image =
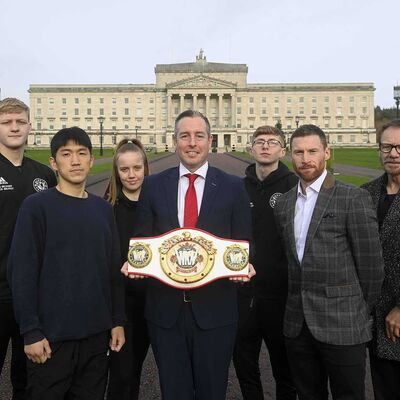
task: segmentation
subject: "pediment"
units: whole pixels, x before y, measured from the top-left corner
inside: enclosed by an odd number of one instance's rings
[[[188,78],[166,84],[167,88],[235,88],[236,84],[232,82],[227,81],[215,78],[205,75],[200,75]]]

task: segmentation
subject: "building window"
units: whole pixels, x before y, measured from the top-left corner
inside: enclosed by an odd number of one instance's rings
[[[354,101],[354,96],[350,96],[349,101],[351,103],[355,102]]]
[[[337,122],[337,128],[342,128],[342,121],[340,118]]]
[[[67,104],[67,99],[66,98],[62,98],[62,104]]]
[[[124,100],[125,104],[128,104],[129,102],[129,98],[125,98]]]
[[[54,114],[54,108],[49,108],[48,110],[48,114],[49,116],[53,116]]]
[[[329,128],[329,120],[325,120],[324,122],[324,126],[325,128]]]
[[[36,110],[36,113],[39,117],[42,113],[42,110],[43,109],[39,108]]]
[[[154,129],[154,125],[149,125],[150,130],[151,129]]]
[[[91,98],[87,98],[87,104],[91,104]]]
[[[267,109],[266,108],[262,108],[261,112],[263,115],[267,114]]]
[[[317,102],[317,98],[316,97],[312,97],[312,103],[316,103]]]
[[[292,113],[292,112],[291,108],[287,108],[287,115],[291,115]]]
[[[367,107],[362,107],[362,112],[363,114],[367,114]]]
[[[67,114],[66,108],[62,108],[62,116],[66,116]]]
[[[37,104],[42,104],[42,99],[41,98],[37,98]]]
[[[266,99],[267,101],[266,97],[262,97],[262,103],[266,103],[267,102]]]
[[[113,132],[114,131],[117,129],[115,125],[113,125],[112,128]]]
[[[299,107],[299,113],[300,115],[304,115],[304,107],[302,106],[303,107]]]
[[[152,104],[154,103],[154,99],[151,98],[149,101],[151,105]]]
[[[241,107],[237,107],[237,114],[241,114]]]
[[[92,115],[91,112],[91,108],[88,108],[87,111],[87,115]]]
[[[275,97],[274,99],[274,103],[279,103],[279,97]]]
[[[117,99],[116,98],[112,98],[112,104],[116,104],[117,103]]]
[[[329,97],[327,96],[324,97],[324,102],[327,103],[329,102]]]
[[[343,136],[341,135],[337,135],[337,139],[338,143],[342,143],[343,141]]]
[[[54,104],[54,98],[49,98],[49,104]]]
[[[129,129],[129,125],[126,124],[124,127],[124,129],[128,130]]]
[[[104,98],[100,98],[99,100],[100,104],[104,104]]]
[[[116,116],[117,115],[116,108],[112,108],[112,116]]]
[[[241,97],[237,97],[237,103],[241,103]]]
[[[149,115],[152,116],[154,115],[154,108],[150,108],[149,111]]]
[[[79,98],[75,98],[74,100],[75,104],[79,104]]]
[[[340,103],[342,102],[342,97],[340,96],[337,97],[337,102]]]
[[[254,129],[254,124],[250,124],[249,127],[250,129]]]
[[[342,115],[342,108],[341,107],[337,107],[337,111],[336,114],[338,115]]]
[[[129,114],[129,108],[125,108],[124,111],[124,115],[128,116]]]
[[[238,126],[236,127],[240,129],[241,127],[241,121],[238,121],[236,126]]]
[[[355,143],[356,141],[356,136],[354,135],[350,135],[350,141],[351,143]]]
[[[89,124],[87,127],[88,132],[89,131],[91,130],[91,126]]]
[[[299,103],[304,103],[304,97],[299,97]]]
[[[349,114],[354,114],[354,108],[355,107],[351,106],[349,112],[351,113]]]
[[[274,109],[274,113],[275,115],[279,114],[279,107],[275,107]]]
[[[349,121],[349,124],[350,128],[354,128],[355,126],[355,121],[352,117]]]
[[[66,124],[63,124],[62,127],[62,129],[65,129],[67,127]]]
[[[287,103],[292,103],[292,98],[290,97],[287,98]]]
[[[312,114],[315,115],[317,114],[317,108],[316,107],[312,107]]]
[[[249,99],[249,103],[254,103],[254,97],[250,97]]]
[[[254,109],[255,108],[251,107],[249,109],[249,114],[254,114]]]
[[[240,144],[242,143],[242,137],[241,136],[237,136],[237,143]]]
[[[104,114],[104,108],[100,108],[99,111],[100,116],[103,116]]]
[[[41,130],[42,129],[42,125],[41,122],[37,122],[37,130]]]
[[[329,107],[324,107],[324,112],[325,114],[329,114]]]
[[[77,108],[74,109],[74,114],[75,116],[79,115],[79,109]]]

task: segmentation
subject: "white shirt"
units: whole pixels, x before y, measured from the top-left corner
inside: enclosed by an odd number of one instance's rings
[[[181,228],[184,223],[184,218],[185,196],[189,186],[189,178],[183,175],[192,173],[181,163],[180,162],[179,169],[178,196],[177,200],[178,218],[180,226]],[[192,172],[200,176],[198,176],[194,183],[197,199],[197,208],[199,214],[203,196],[205,184],[205,179],[207,174],[208,168],[208,161],[197,170]]]
[[[327,174],[326,169],[317,180],[307,187],[305,195],[303,194],[300,180],[297,189],[297,199],[295,208],[294,225],[294,233],[298,258],[301,264],[303,258],[307,235],[313,213],[322,184]]]

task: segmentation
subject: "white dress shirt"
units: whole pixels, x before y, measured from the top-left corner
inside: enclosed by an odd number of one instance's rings
[[[297,189],[297,199],[295,208],[294,225],[294,233],[298,258],[301,264],[303,258],[307,235],[313,213],[322,184],[327,174],[325,169],[319,178],[306,188],[305,195],[303,193],[300,181],[299,181]]]
[[[184,218],[185,196],[189,186],[189,178],[183,175],[192,173],[181,163],[180,162],[179,169],[178,198],[177,199],[178,219],[181,228],[184,223]],[[201,207],[205,184],[205,180],[209,166],[207,161],[197,171],[192,172],[200,176],[198,176],[194,183],[196,193],[197,201],[197,208],[199,214]]]

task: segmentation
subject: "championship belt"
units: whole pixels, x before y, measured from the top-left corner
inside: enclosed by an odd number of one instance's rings
[[[219,279],[233,277],[247,277],[249,270],[249,245],[247,241],[223,239],[199,229],[193,229],[179,228],[156,237],[136,238],[131,238],[128,255],[128,275],[153,277],[170,286],[181,289],[191,289],[200,287]]]

